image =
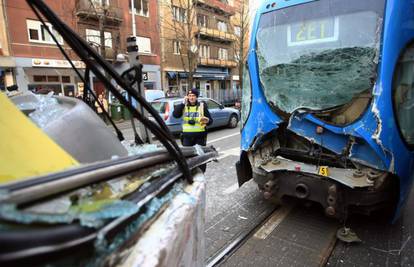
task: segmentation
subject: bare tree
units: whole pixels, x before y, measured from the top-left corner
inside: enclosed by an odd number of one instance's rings
[[[189,88],[193,87],[193,77],[197,67],[198,61],[198,49],[199,39],[197,33],[197,27],[196,23],[197,13],[196,9],[197,1],[195,0],[160,0],[160,8],[166,12],[161,17],[161,23],[164,27],[165,35],[162,37],[164,42],[170,42],[171,45],[176,45],[179,53],[183,70],[188,73],[188,84]]]
[[[109,39],[112,43],[113,51],[111,60],[115,60],[116,58],[118,45],[113,40],[117,41],[119,38],[112,36],[108,36],[107,37],[105,33],[108,25],[108,17],[112,15],[113,9],[109,3],[109,1],[103,0],[89,0],[89,7],[93,14],[98,20],[98,28],[99,36],[89,35],[86,36],[86,39],[90,39],[94,37],[98,37],[99,43],[94,43],[99,49],[100,56],[101,54],[106,60],[107,56],[106,49],[107,48],[106,43]]]
[[[91,24],[87,21],[96,21],[94,25],[97,30],[89,29],[96,32],[85,33],[85,38],[92,46],[96,47],[100,55],[105,59],[109,59],[115,62],[119,47],[120,39],[119,33],[114,33],[108,34],[108,27],[110,24],[110,17],[114,17],[115,7],[110,5],[110,1],[106,0],[78,0],[77,3],[78,7],[87,11],[88,12],[83,12],[82,20],[84,23]],[[110,46],[106,44],[111,41],[112,53],[112,57],[110,58],[108,57],[107,48]],[[110,97],[109,96],[109,92],[110,91],[106,90],[106,98]],[[105,74],[109,79],[109,74],[105,73]]]
[[[250,34],[249,33],[250,23],[249,4],[249,0],[236,0],[240,3],[236,7],[236,14],[233,20],[233,27],[235,30],[236,39],[234,43],[234,47],[236,55],[235,58],[238,65],[238,70],[240,83],[240,87],[243,88],[243,77],[244,65],[247,58],[248,53],[249,41]]]

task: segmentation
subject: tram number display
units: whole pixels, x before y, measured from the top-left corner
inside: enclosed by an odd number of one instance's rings
[[[292,46],[312,44],[327,42],[337,41],[338,39],[339,25],[338,18],[327,18],[323,19],[309,21],[305,21],[287,26],[288,37],[288,46]]]
[[[318,174],[322,176],[329,176],[329,170],[328,166],[320,166],[319,169]]]

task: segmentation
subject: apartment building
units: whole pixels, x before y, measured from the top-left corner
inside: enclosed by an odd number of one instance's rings
[[[10,51],[15,63],[14,73],[16,82],[21,90],[34,90],[43,88],[47,88],[53,90],[57,93],[61,93],[66,90],[67,94],[74,93],[75,87],[78,81],[74,74],[70,69],[69,63],[63,57],[44,26],[40,22],[27,4],[25,0],[3,0],[7,19],[6,25],[10,39]],[[46,3],[69,25],[74,28],[76,25],[72,15],[74,4],[72,0],[65,1],[65,5],[61,5],[60,1],[47,0]],[[64,45],[62,38],[56,34],[60,43]],[[65,50],[73,55],[68,47],[64,46]],[[47,26],[53,31],[55,30],[49,23]],[[75,61],[77,65],[81,65],[79,61]]]
[[[161,88],[159,31],[157,25],[158,17],[156,0],[135,0],[135,8],[132,12],[130,0],[45,0],[47,4],[58,16],[81,36],[110,62],[120,74],[129,67],[126,49],[126,38],[132,34],[132,13],[135,15],[140,49],[140,56],[144,66],[145,86],[150,89],[156,89]],[[11,55],[15,62],[14,74],[16,82],[20,89],[37,90],[45,88],[53,90],[56,94],[75,95],[83,85],[64,57],[51,37],[24,0],[3,0],[7,19],[6,23],[10,38]],[[84,69],[85,65],[76,56],[50,24],[48,25],[77,68]],[[100,81],[92,77],[94,89],[98,94],[104,90],[103,86]]]
[[[159,19],[158,0],[134,0],[135,16],[135,25],[138,42],[140,59],[143,65],[143,71],[144,87],[147,89],[162,89],[161,73],[161,66],[160,68],[161,58]],[[132,32],[131,0],[118,0],[124,12],[124,22],[121,32],[124,37],[121,38],[121,47],[126,47],[126,38],[132,35],[133,31]],[[129,67],[129,63],[119,66],[120,73],[128,67]]]
[[[210,97],[223,102],[230,96],[233,89],[233,77],[237,71],[237,64],[235,60],[234,43],[236,36],[230,19],[236,14],[234,4],[225,0],[206,0],[190,1],[192,5],[186,5],[187,1],[177,0],[173,1],[167,0],[162,0],[160,6],[161,19],[162,61],[164,88],[173,94],[183,95],[190,86],[199,88],[203,96]],[[193,71],[193,85],[189,85],[189,73],[191,69],[191,63],[187,59],[190,53],[194,53],[195,61]],[[177,31],[186,27],[186,31],[191,31],[190,41],[180,37]]]
[[[16,65],[15,61],[10,55],[9,43],[9,39],[8,32],[6,28],[6,16],[4,8],[4,1],[0,0],[0,88],[4,88],[15,84],[13,72]]]

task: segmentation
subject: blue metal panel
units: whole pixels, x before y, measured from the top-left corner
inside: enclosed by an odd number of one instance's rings
[[[393,91],[392,84],[395,67],[399,57],[405,48],[414,38],[414,27],[413,23],[414,13],[414,5],[413,1],[405,0],[388,0],[386,8],[383,41],[383,49],[379,77],[380,77],[379,84],[374,92],[375,98],[374,107],[378,107],[378,117],[382,126],[381,131],[378,135],[383,147],[395,156],[391,166],[394,173],[400,178],[400,201],[399,209],[402,206],[408,194],[412,184],[412,178],[414,162],[413,161],[413,154],[407,148],[402,140],[398,131],[393,109]],[[371,110],[371,112],[376,112],[376,110]]]
[[[266,100],[264,94],[262,89],[261,91],[260,81],[258,75],[258,68],[257,59],[255,51],[251,51],[248,58],[249,70],[251,76],[252,92],[252,107],[249,116],[245,125],[242,132],[241,145],[241,149],[246,151],[250,148],[257,136],[261,136],[266,134],[278,128],[278,124],[282,121],[272,110]],[[252,75],[253,73],[256,75]]]

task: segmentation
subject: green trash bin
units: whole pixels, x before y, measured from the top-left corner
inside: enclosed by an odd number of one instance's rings
[[[122,105],[118,104],[112,104],[111,107],[111,116],[112,120],[117,121],[121,120],[122,118]]]
[[[130,120],[131,118],[131,114],[129,110],[124,106],[122,106],[122,115],[124,120]]]

